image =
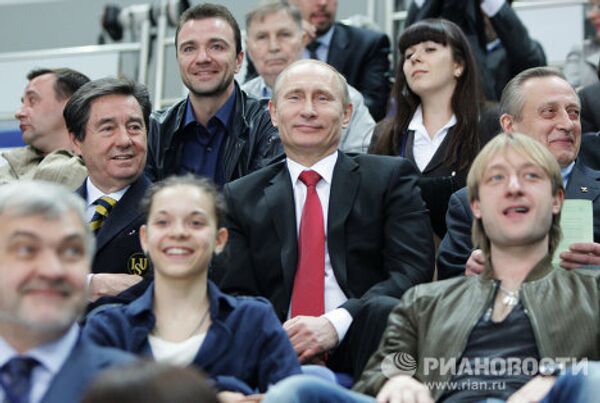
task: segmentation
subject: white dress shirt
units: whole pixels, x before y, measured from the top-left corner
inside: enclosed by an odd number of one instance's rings
[[[22,355],[34,358],[40,363],[33,368],[31,376],[31,384],[30,403],[39,403],[46,393],[53,379],[62,367],[75,346],[78,339],[80,330],[78,324],[73,324],[67,332],[62,337],[55,341],[45,344],[36,347]],[[0,336],[0,367],[19,354]],[[5,395],[3,389],[0,387],[0,401],[4,401]]]
[[[94,202],[99,198],[104,196],[108,196],[112,198],[118,202],[123,196],[131,185],[129,185],[122,189],[118,191],[108,194],[106,194],[96,187],[93,183],[89,177],[86,180],[87,197],[86,204],[87,202],[86,213],[87,217],[90,222],[95,212],[95,207]]]
[[[408,130],[414,131],[413,155],[418,168],[422,172],[423,172],[448,133],[449,129],[456,124],[456,116],[453,114],[448,122],[432,137],[430,137],[424,125],[421,105],[419,105],[416,110],[410,123],[409,122]]]
[[[331,322],[337,333],[339,342],[342,341],[353,320],[349,312],[343,308],[338,307],[348,300],[346,296],[340,287],[335,277],[331,263],[328,247],[327,234],[329,198],[334,167],[338,157],[337,151],[324,158],[311,167],[305,167],[287,157],[287,165],[290,175],[293,187],[295,203],[296,223],[297,234],[299,234],[300,224],[300,220],[307,193],[307,187],[298,179],[301,172],[305,170],[313,170],[320,174],[322,179],[316,186],[316,190],[319,197],[323,212],[325,239],[325,268],[324,291],[324,305],[325,313],[323,316]]]

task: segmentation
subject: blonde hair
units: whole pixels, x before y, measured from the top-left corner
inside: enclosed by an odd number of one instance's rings
[[[559,192],[564,192],[561,172],[558,163],[555,158],[543,144],[526,135],[518,133],[504,133],[496,136],[482,149],[474,161],[469,172],[467,179],[468,196],[470,203],[479,199],[479,187],[486,169],[493,158],[500,153],[505,153],[510,149],[517,152],[527,158],[546,173],[550,179],[552,196],[556,196]],[[473,245],[481,249],[489,260],[490,242],[481,219],[473,218],[472,237]],[[553,216],[552,222],[549,232],[549,246],[548,253],[552,256],[561,239],[560,220],[560,212]]]

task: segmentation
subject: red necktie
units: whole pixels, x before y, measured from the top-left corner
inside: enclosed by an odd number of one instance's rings
[[[303,209],[300,226],[298,249],[298,264],[294,281],[291,305],[291,318],[299,315],[318,316],[324,314],[324,276],[325,254],[325,236],[323,215],[321,205],[316,189],[316,185],[322,178],[316,171],[308,170],[300,174],[299,178],[307,187],[307,194]]]

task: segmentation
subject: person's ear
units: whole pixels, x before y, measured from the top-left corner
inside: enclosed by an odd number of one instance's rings
[[[139,234],[140,242],[143,251],[146,256],[148,252],[147,243],[147,227],[146,225],[142,225],[139,230]]]
[[[81,143],[72,132],[69,132],[69,138],[73,153],[80,156],[82,155],[81,147]]]
[[[222,227],[218,229],[216,238],[215,247],[215,251],[213,251],[217,254],[220,254],[223,250],[224,249],[228,239],[228,230],[224,227]]]
[[[272,99],[268,101],[268,108],[271,118],[272,124],[274,127],[278,127],[278,123],[276,113],[276,106]]]
[[[236,74],[239,73],[241,67],[243,62],[244,56],[244,51],[242,50],[236,57],[236,65],[235,72]]]
[[[514,118],[513,116],[506,113],[505,113],[500,116],[500,125],[505,133],[510,133],[514,132]]]
[[[347,128],[349,126],[352,116],[353,107],[352,103],[350,103],[344,107],[344,113],[342,121],[342,126],[343,128]]]
[[[562,207],[564,200],[565,194],[564,196],[564,191],[560,190],[559,190],[555,196],[553,196],[552,211],[554,215],[558,214],[560,211]]]
[[[470,202],[471,209],[475,218],[480,219],[482,218],[480,206],[480,203],[478,199],[476,199]]]

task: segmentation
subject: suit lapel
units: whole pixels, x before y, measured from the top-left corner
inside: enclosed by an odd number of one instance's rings
[[[98,234],[97,239],[97,251],[99,251],[110,241],[142,214],[138,204],[150,183],[143,173],[131,186],[111,211]]]
[[[100,350],[89,342],[80,338],[63,365],[52,380],[48,389],[41,400],[42,403],[65,402],[76,402],[83,395],[84,389],[91,382],[98,372],[107,367],[111,364],[108,358],[103,356]]]
[[[600,173],[596,171],[593,171],[584,166],[582,162],[578,159],[574,167],[570,176],[566,191],[566,199],[584,199],[594,201],[600,194]]]
[[[413,152],[414,142],[414,137],[415,135],[414,130],[407,130],[406,133],[404,148],[405,149],[400,151],[402,152],[403,151],[403,155],[400,155],[408,159],[416,165],[416,161],[415,161]]]
[[[296,223],[293,189],[290,177],[285,162],[281,162],[281,169],[272,179],[264,191],[266,202],[272,214],[271,215],[275,230],[281,242],[281,263],[283,279],[286,292],[290,295],[296,270],[297,258],[297,246]]]
[[[358,164],[344,154],[339,152],[332,179],[328,212],[328,232],[327,237],[328,249],[333,270],[339,285],[343,290],[347,290],[346,255],[345,224],[349,214],[353,207],[360,183],[360,176]]]
[[[328,52],[327,63],[335,67],[339,71],[344,71],[345,63],[347,59],[347,48],[349,44],[349,38],[346,31],[342,25],[336,22],[329,49]]]
[[[87,205],[87,188],[86,186],[87,180],[84,180],[83,184],[78,188],[75,191],[75,193],[81,197]]]
[[[444,139],[423,171],[424,175],[437,169],[445,161],[446,151],[452,135],[453,127],[451,127],[446,135]]]

